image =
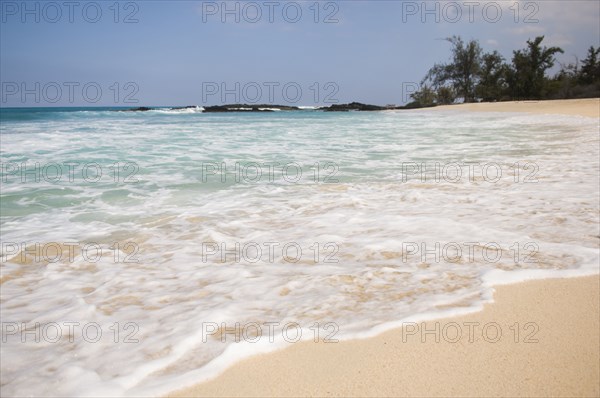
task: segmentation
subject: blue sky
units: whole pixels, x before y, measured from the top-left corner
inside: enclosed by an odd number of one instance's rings
[[[576,56],[583,59],[590,45],[600,46],[600,1],[443,1],[439,2],[385,1],[120,1],[79,1],[68,4],[64,1],[1,1],[0,58],[2,89],[1,106],[85,106],[202,105],[236,102],[283,103],[292,101],[296,105],[322,104],[327,99],[340,102],[357,101],[377,104],[404,103],[408,93],[434,63],[447,61],[450,45],[442,39],[453,35],[478,39],[485,51],[497,50],[509,60],[513,50],[523,48],[527,39],[545,34],[545,45],[560,45],[566,52],[558,57],[561,62],[573,62]]]

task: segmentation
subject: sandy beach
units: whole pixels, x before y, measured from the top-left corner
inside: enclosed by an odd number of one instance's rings
[[[574,115],[600,118],[600,98],[593,98],[591,99],[550,100],[546,101],[516,101],[489,103],[474,103],[466,104],[446,105],[427,109],[440,110],[458,110],[480,112],[523,112],[539,114],[555,114]]]
[[[600,397],[600,0],[542,1],[156,1],[0,1],[0,387],[1,397],[253,397]]]
[[[578,278],[542,280],[497,287],[493,304],[487,305],[482,312],[460,317],[429,322],[389,331],[374,338],[329,344],[306,342],[296,344],[287,349],[270,354],[253,357],[236,364],[216,379],[176,393],[171,397],[214,396],[495,396],[570,396],[593,397],[600,395],[599,276]],[[463,336],[457,341],[459,328]],[[434,331],[427,335],[424,330]]]
[[[237,363],[216,379],[173,393],[171,397],[228,396],[569,396],[596,397],[600,395],[600,310],[599,275],[579,278],[549,279],[496,287],[493,303],[486,305],[483,311],[465,316],[431,321],[421,324],[410,324],[369,339],[346,341],[334,344],[303,342],[277,352],[253,357]],[[524,112],[540,114],[558,114],[600,117],[600,99],[464,104],[438,107],[433,109],[493,112]]]

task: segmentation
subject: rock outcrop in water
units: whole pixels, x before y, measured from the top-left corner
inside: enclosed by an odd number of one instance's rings
[[[134,108],[122,110],[118,110],[118,111],[123,112],[143,112],[152,110],[154,108],[144,107],[137,107],[139,108]]]
[[[268,105],[264,104],[260,105],[234,104],[230,104],[228,105],[214,106],[210,106],[204,107],[204,112],[264,112],[283,111],[281,110],[289,111],[300,110],[300,108],[294,106],[272,105]]]
[[[166,108],[161,108],[141,107],[136,107],[138,108],[133,108],[121,110],[117,110],[117,111],[122,112],[144,112],[159,109],[164,109]],[[167,109],[174,110],[195,109],[199,107],[195,105],[189,105],[191,106],[175,107],[169,108]]]
[[[198,106],[194,105],[189,105],[191,106],[175,107],[169,108],[172,110],[177,110],[194,109],[199,108]]]
[[[300,111],[304,110],[296,106],[261,104],[262,105],[236,104],[229,104],[225,105],[219,105],[202,107],[202,112],[209,113],[247,112],[263,112],[286,111]],[[328,112],[368,111],[379,111],[395,109],[409,109],[409,106],[380,106],[367,104],[356,102],[345,104],[334,104],[327,107],[316,108],[316,110]],[[123,112],[143,112],[158,109],[165,109],[162,108],[138,107],[119,111]],[[176,107],[168,108],[171,110],[180,110],[201,108],[199,106],[191,105],[190,106]]]
[[[358,111],[380,111],[384,110],[393,109],[393,108],[379,106],[360,103],[356,102],[354,102],[347,104],[334,104],[328,107],[317,108],[327,112],[337,112]]]

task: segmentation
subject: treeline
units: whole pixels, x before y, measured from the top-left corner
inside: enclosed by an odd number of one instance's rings
[[[560,47],[542,47],[543,35],[527,41],[527,48],[514,51],[511,62],[507,63],[502,55],[496,51],[485,53],[476,39],[465,43],[460,37],[455,36],[446,39],[451,45],[451,60],[447,63],[434,65],[421,82],[419,91],[411,94],[412,101],[407,107],[423,107],[454,103],[460,99],[464,102],[555,99],[600,97],[600,48],[590,47],[584,61],[561,65],[560,71],[554,77],[547,77],[546,72],[556,64],[556,54],[565,52]]]

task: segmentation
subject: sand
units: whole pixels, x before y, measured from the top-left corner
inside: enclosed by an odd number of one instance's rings
[[[486,305],[483,311],[466,316],[429,321],[424,324],[410,324],[368,339],[347,341],[331,344],[307,342],[292,344],[288,348],[273,353],[255,356],[235,364],[216,379],[173,393],[171,397],[250,396],[254,397],[295,396],[475,396],[563,396],[600,397],[600,275],[581,278],[549,279],[497,287],[494,296],[495,303]],[[452,105],[426,109],[496,112],[524,112],[540,114],[561,114],[600,118],[600,99],[508,102]],[[423,330],[434,330],[430,335]]]
[[[600,276],[578,278],[542,280],[497,287],[494,297],[496,302],[485,306],[484,311],[465,316],[428,322],[390,331],[373,338],[326,344],[309,342],[291,344],[289,348],[269,354],[255,356],[234,365],[216,379],[173,394],[172,397],[205,396],[493,396],[568,396],[595,397],[600,396],[600,289]],[[439,332],[425,335],[422,330],[435,330],[437,323]],[[457,341],[459,329],[463,335]]]
[[[575,115],[600,118],[600,98],[594,98],[592,99],[556,100],[544,101],[517,101],[488,103],[461,104],[440,106],[433,108],[425,108],[428,110],[459,110],[481,112],[523,112],[539,114],[554,114]]]

